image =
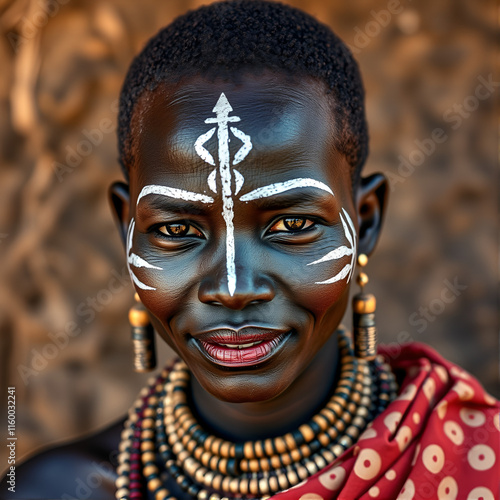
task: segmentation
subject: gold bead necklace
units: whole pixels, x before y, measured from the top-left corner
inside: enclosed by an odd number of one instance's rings
[[[187,392],[191,375],[186,365],[178,360],[171,369],[166,369],[144,389],[131,410],[123,432],[120,448],[116,499],[121,500],[140,500],[147,497],[146,486],[155,500],[177,500],[164,486],[167,477],[174,478],[183,494],[198,500],[265,499],[278,492],[292,487],[325,467],[353,445],[371,420],[382,411],[395,396],[396,384],[391,370],[380,358],[370,361],[354,357],[351,340],[344,330],[339,330],[339,346],[341,353],[340,375],[335,391],[324,407],[306,423],[297,429],[282,436],[262,440],[234,443],[209,434],[194,417],[188,403]]]

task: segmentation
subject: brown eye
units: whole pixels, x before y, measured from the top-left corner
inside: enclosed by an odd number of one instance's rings
[[[201,237],[202,233],[196,229],[196,228],[185,222],[176,222],[174,223],[166,224],[158,228],[159,232],[167,236],[179,237],[190,236],[196,236]]]
[[[288,230],[295,231],[299,230],[303,228],[306,222],[306,219],[302,218],[285,218],[287,219],[283,219],[284,225]]]
[[[288,232],[290,233],[295,232],[299,232],[310,227],[314,225],[314,221],[303,217],[285,217],[276,222],[269,230],[269,232]]]
[[[187,234],[189,227],[187,224],[181,223],[178,223],[174,224],[169,224],[165,226],[167,233],[173,236],[183,236]]]

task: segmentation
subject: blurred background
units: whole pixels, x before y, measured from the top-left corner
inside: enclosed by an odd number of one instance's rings
[[[92,431],[124,415],[147,378],[133,373],[127,312],[134,298],[126,271],[124,253],[107,204],[106,189],[111,182],[120,178],[115,134],[118,96],[128,65],[149,37],[179,14],[210,1],[184,0],[15,0],[0,0],[0,312],[1,434],[6,430],[6,387],[15,386],[17,401],[17,458],[45,445]],[[304,9],[329,25],[350,46],[362,69],[367,93],[367,111],[371,134],[371,153],[365,172],[382,171],[391,181],[390,201],[383,237],[367,268],[371,289],[378,298],[378,321],[380,337],[396,356],[401,342],[412,340],[425,342],[478,377],[491,394],[500,397],[497,301],[498,255],[497,191],[499,74],[495,59],[499,42],[498,5],[494,0],[296,0],[285,2]],[[161,345],[159,359],[171,355]],[[0,470],[7,461],[0,457]]]

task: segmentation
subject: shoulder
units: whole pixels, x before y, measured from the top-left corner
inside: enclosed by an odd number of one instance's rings
[[[9,488],[12,483],[7,482],[10,478],[5,476],[0,484],[0,491],[8,493],[6,499],[28,499],[59,498],[65,500],[73,500],[81,498],[91,498],[97,500],[114,499],[115,488],[114,483],[116,476],[116,461],[121,430],[123,425],[122,419],[103,430],[91,436],[60,446],[39,453],[15,468],[15,491]]]

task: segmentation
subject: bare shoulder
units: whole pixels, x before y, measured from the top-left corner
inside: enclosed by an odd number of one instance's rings
[[[114,485],[117,453],[121,430],[123,426],[123,419],[99,432],[79,440],[40,452],[15,468],[15,488],[11,486],[12,482],[8,482],[12,477],[5,476],[0,483],[0,498],[13,499],[53,499],[72,500],[81,499],[106,500],[115,498],[115,489]]]

